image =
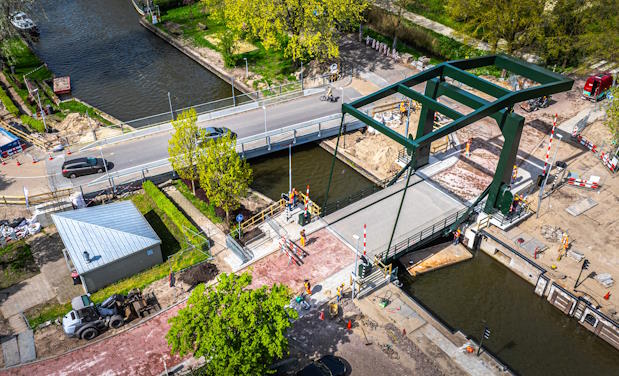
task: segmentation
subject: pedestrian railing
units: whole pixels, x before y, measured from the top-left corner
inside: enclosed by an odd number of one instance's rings
[[[267,218],[272,217],[277,214],[281,212],[285,209],[286,205],[286,201],[282,198],[269,206],[258,213],[244,220],[230,232],[230,236],[238,239],[238,231],[240,226],[241,232],[243,232],[260,224],[264,222]]]
[[[30,205],[44,203],[49,201],[69,197],[73,191],[73,188],[68,188],[51,192],[47,192],[33,195],[28,195],[27,200],[25,196],[15,196],[3,195],[0,200],[0,202],[6,205],[25,205],[27,201]]]
[[[407,237],[403,240],[393,245],[388,249],[384,251],[375,253],[377,258],[385,261],[395,258],[400,254],[406,251],[413,246],[417,246],[428,240],[432,239],[438,234],[443,235],[446,229],[464,217],[469,215],[469,208],[464,208],[441,219],[420,231],[418,231]]]

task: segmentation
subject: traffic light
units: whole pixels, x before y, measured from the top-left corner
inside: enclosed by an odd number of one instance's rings
[[[585,259],[582,266],[582,270],[587,270],[589,268],[589,264],[590,264],[588,260],[586,259]]]
[[[484,334],[483,335],[484,339],[489,339],[491,333],[490,329],[486,327],[484,330]]]

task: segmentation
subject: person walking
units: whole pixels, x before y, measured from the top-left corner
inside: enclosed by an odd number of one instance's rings
[[[460,240],[461,232],[460,228],[459,228],[454,232],[454,236],[453,245],[458,245],[458,244]]]
[[[302,229],[300,232],[300,242],[302,247],[305,247],[306,241],[306,236],[305,229]]]

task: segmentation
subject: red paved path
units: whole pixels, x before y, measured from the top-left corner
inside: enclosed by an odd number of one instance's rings
[[[115,336],[106,338],[80,349],[49,359],[9,370],[1,371],[0,375],[21,375],[25,376],[42,375],[52,375],[56,376],[77,375],[158,375],[164,372],[162,357],[164,357],[168,368],[177,365],[183,359],[170,355],[165,336],[169,328],[167,320],[186,304],[182,303],[136,327],[130,329]],[[252,265],[253,282],[251,287],[257,287],[267,284],[286,283],[295,291],[301,291],[304,279],[309,278],[314,285],[354,261],[354,254],[327,230],[323,229],[310,236],[310,243],[305,249],[310,255],[304,259],[305,264],[299,267],[294,264],[288,265],[288,258],[280,252],[273,253]]]

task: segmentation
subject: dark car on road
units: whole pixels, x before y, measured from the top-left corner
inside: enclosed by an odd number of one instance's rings
[[[342,376],[346,375],[347,369],[346,364],[339,357],[331,355],[326,355],[315,361],[311,363],[296,373],[297,376]]]
[[[101,173],[105,171],[105,164],[104,160],[100,158],[88,157],[84,157],[82,158],[78,158],[65,161],[62,166],[62,176],[69,178],[74,178],[78,176],[93,174],[97,173]]]
[[[230,129],[223,127],[207,127],[200,130],[202,132],[204,132],[204,139],[207,143],[210,140],[214,140],[222,137],[226,134],[229,133],[233,139],[237,137],[236,133],[232,132]],[[201,141],[197,142],[201,144]]]

